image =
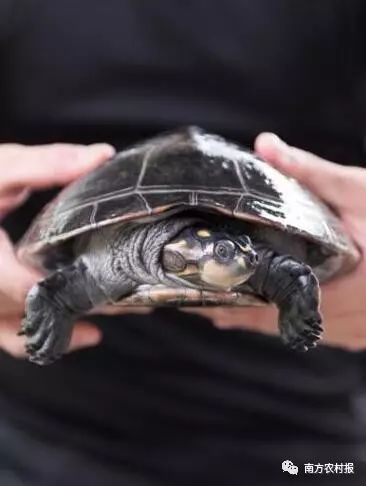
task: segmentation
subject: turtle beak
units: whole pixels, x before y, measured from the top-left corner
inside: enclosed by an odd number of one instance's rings
[[[239,244],[238,246],[242,251],[242,259],[241,263],[243,267],[244,267],[249,271],[254,271],[258,264],[259,260],[257,252],[249,245],[245,245],[245,246]]]

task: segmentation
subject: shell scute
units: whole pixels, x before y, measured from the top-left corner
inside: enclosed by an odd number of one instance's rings
[[[60,192],[57,198],[47,205],[31,226],[20,244],[20,255],[30,263],[48,248],[77,235],[101,226],[121,221],[141,218],[174,209],[193,208],[212,211],[245,220],[252,220],[281,229],[294,234],[299,234],[334,253],[345,253],[345,260],[355,261],[357,251],[344,231],[340,222],[327,206],[294,180],[285,176],[247,150],[218,136],[209,134],[196,127],[187,127],[149,140],[119,153],[104,165],[76,181]]]

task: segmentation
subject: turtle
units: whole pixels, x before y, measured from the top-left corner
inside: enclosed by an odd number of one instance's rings
[[[244,146],[194,126],[189,126],[160,134],[120,151],[103,165],[64,188],[38,215],[20,242],[17,252],[20,260],[43,271],[46,277],[31,288],[26,298],[25,313],[19,333],[26,336],[26,348],[30,361],[42,365],[54,362],[64,354],[68,346],[74,322],[77,317],[103,305],[142,305],[154,306],[213,305],[218,306],[277,305],[279,312],[278,322],[281,339],[293,350],[306,351],[316,345],[323,331],[319,284],[353,269],[359,260],[359,251],[345,231],[338,216],[314,195],[293,179],[282,174]]]

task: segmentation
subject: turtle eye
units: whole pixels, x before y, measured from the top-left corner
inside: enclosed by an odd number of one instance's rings
[[[225,263],[233,259],[235,255],[235,245],[232,241],[228,240],[220,240],[215,244],[214,251],[214,255],[217,261],[222,262],[220,263]]]

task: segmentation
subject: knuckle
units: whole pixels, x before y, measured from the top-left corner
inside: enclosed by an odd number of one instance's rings
[[[366,188],[366,171],[364,168],[356,167],[351,167],[347,168],[344,168],[344,178],[347,182],[352,188],[356,188],[361,191],[362,197],[363,199],[365,194]]]
[[[366,184],[366,170],[358,167],[337,167],[332,176],[332,188],[334,192],[339,195],[339,200],[343,208],[350,209],[358,208],[365,205],[364,200],[365,200]]]

